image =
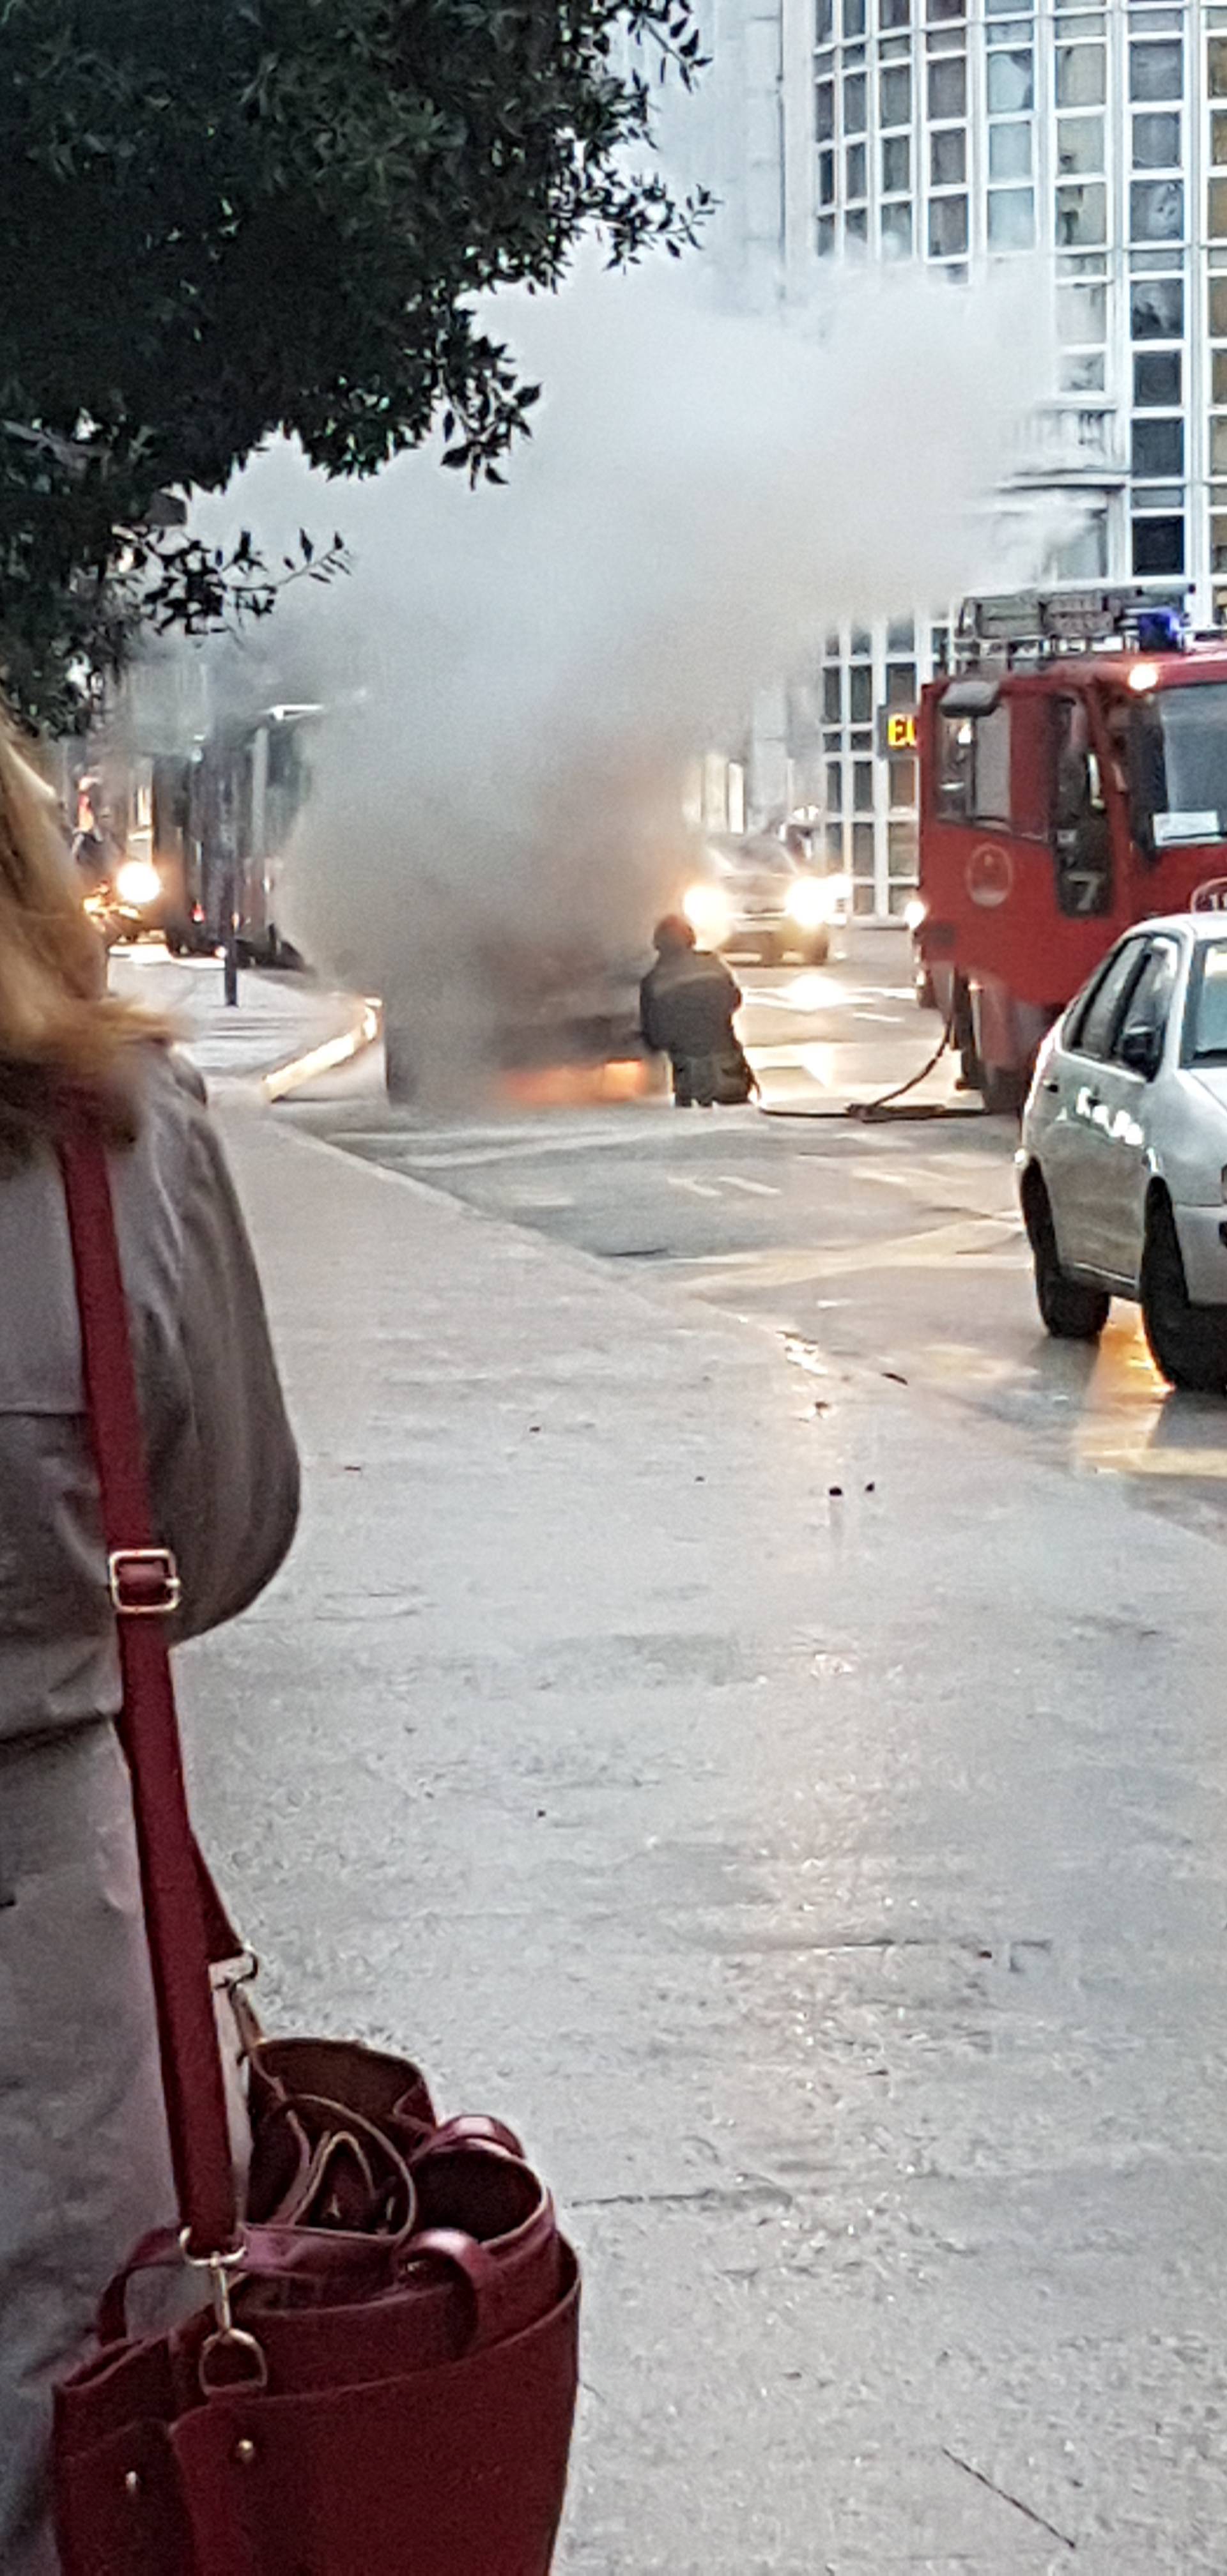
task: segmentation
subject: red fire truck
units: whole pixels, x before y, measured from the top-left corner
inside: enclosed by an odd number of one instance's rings
[[[1020,1107],[1039,1040],[1119,933],[1141,918],[1227,897],[1227,636],[1188,637],[1183,592],[1162,594],[1135,588],[1033,593],[967,603],[960,622],[957,668],[923,691],[918,729],[921,790],[920,877],[915,936],[919,963],[962,1051],[964,1078],[992,1110]]]

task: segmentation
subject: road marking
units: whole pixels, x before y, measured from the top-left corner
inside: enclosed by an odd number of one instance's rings
[[[781,1287],[887,1270],[949,1269],[961,1262],[973,1262],[979,1272],[994,1269],[1015,1273],[1025,1266],[1026,1255],[1021,1222],[1011,1218],[969,1218],[882,1242],[861,1242],[822,1250],[785,1248],[755,1253],[744,1252],[685,1257],[677,1266],[718,1272],[722,1281],[733,1280],[746,1288]]]
[[[857,1006],[852,1014],[855,1019],[896,1026],[902,1025],[902,1014],[888,1012]]]
[[[702,1197],[713,1200],[718,1200],[720,1196],[719,1190],[704,1183],[682,1176],[666,1172],[664,1176],[669,1185],[680,1190],[685,1190]]]
[[[457,1143],[448,1150],[438,1150],[442,1140],[425,1139],[412,1131],[394,1130],[334,1132],[328,1141],[346,1148],[360,1146],[398,1164],[411,1166],[422,1173],[485,1166],[553,1154],[582,1152],[644,1142],[644,1131],[595,1131],[582,1135],[535,1134],[519,1139],[486,1143]]]
[[[781,1193],[777,1187],[734,1174],[719,1174],[715,1177],[726,1186],[759,1196],[779,1197]]]

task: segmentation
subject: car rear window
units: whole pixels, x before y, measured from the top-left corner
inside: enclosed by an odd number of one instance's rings
[[[1192,1061],[1227,1061],[1227,943],[1226,939],[1207,942],[1200,950],[1190,998],[1190,1040],[1187,1051]]]

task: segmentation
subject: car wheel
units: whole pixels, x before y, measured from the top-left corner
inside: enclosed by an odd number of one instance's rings
[[[1227,1309],[1195,1307],[1189,1298],[1177,1231],[1169,1200],[1156,1193],[1148,1211],[1141,1277],[1141,1304],[1146,1337],[1156,1365],[1173,1386],[1191,1392],[1222,1392],[1227,1385]]]
[[[1036,1297],[1044,1327],[1053,1338],[1083,1341],[1096,1341],[1107,1323],[1110,1305],[1108,1293],[1071,1279],[1061,1268],[1050,1203],[1045,1185],[1037,1171],[1030,1172],[1024,1185],[1023,1202],[1024,1216],[1033,1256]]]

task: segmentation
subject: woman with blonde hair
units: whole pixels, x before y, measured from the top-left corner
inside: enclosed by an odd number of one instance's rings
[[[47,795],[7,726],[0,730],[0,1741],[0,2576],[51,2576],[56,2566],[46,2488],[51,2386],[83,2349],[100,2293],[136,2238],[174,2213],[127,1778],[114,1725],[121,1693],[96,1486],[86,1422],[69,1236],[54,1142],[65,1121],[90,1125],[107,1143],[159,1536],[175,1551],[184,1592],[176,1633],[191,1636],[239,1612],[277,1571],[296,1526],[298,1475],[248,1239],[200,1086],[156,1022],[105,991],[105,966]]]

